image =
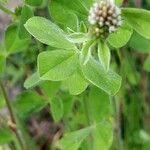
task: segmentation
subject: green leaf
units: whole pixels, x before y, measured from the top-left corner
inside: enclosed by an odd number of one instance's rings
[[[123,0],[115,0],[115,2],[119,7],[123,2]]]
[[[43,0],[25,0],[26,4],[33,6],[40,6],[42,4]]]
[[[62,100],[57,96],[53,97],[50,101],[50,107],[53,118],[55,122],[58,122],[62,119],[64,112]]]
[[[6,50],[4,44],[2,44],[4,43],[0,44],[0,74],[3,74],[6,68]]]
[[[92,125],[88,127],[81,129],[80,130],[65,134],[63,138],[59,141],[59,145],[62,150],[68,150],[66,149],[73,150],[77,150],[79,149],[82,142],[91,134],[92,134],[94,140],[93,141],[92,149],[95,150],[99,150],[99,148],[102,148],[102,150],[108,150],[112,143],[113,132],[112,125],[109,123],[105,121],[104,123],[104,121],[97,124]]]
[[[56,25],[49,20],[46,19],[41,17],[32,17],[26,22],[25,27],[30,34],[32,35],[41,42],[45,44],[49,45],[53,47],[64,49],[76,49],[75,45],[67,40],[67,37],[63,31]]]
[[[5,56],[0,54],[0,73],[1,75],[4,71],[6,67],[6,57]]]
[[[80,32],[85,33],[89,32],[88,31],[86,24],[82,21],[80,23]]]
[[[23,118],[29,117],[32,113],[38,112],[48,104],[48,101],[47,101],[41,97],[36,93],[35,92],[27,91],[29,92],[25,92],[21,94],[18,97],[17,95],[16,101],[14,105],[15,108],[18,115]]]
[[[92,58],[90,58],[90,59],[87,63],[86,65],[82,65],[82,70],[84,75],[87,80],[88,80],[93,84],[103,90],[107,93],[111,95],[115,95],[119,90],[121,85],[121,77],[119,75],[112,71],[111,70],[107,71],[104,69],[102,65]]]
[[[96,126],[89,126],[91,127],[87,127],[83,129],[81,129],[77,131],[72,132],[64,135],[64,137],[60,140],[59,145],[60,143],[60,148],[63,150],[68,150],[66,149],[73,150],[77,150],[80,146],[84,139],[92,132],[95,127]]]
[[[49,12],[53,19],[59,24],[65,26],[63,27],[68,27],[75,31],[77,31],[78,23],[78,18],[74,12],[69,10],[67,7],[63,7],[60,2],[57,2],[52,0],[49,6]]]
[[[33,13],[32,9],[28,6],[24,5],[26,6],[23,6],[21,13],[21,15],[19,29],[18,33],[20,38],[22,39],[26,38],[30,38],[30,35],[25,28],[24,25],[29,18],[33,17],[34,14]]]
[[[98,47],[98,56],[99,60],[104,68],[107,70],[109,70],[110,62],[110,56],[111,58],[110,54],[111,56],[110,51],[110,50],[106,43],[107,42],[105,42],[101,40],[100,42],[99,40]]]
[[[122,12],[123,17],[134,30],[144,37],[148,39],[150,39],[150,30],[148,30],[150,25],[150,12],[146,10],[141,9],[129,8],[124,8],[123,7]]]
[[[43,92],[45,93],[43,94],[50,98],[54,97],[54,95],[55,97],[60,87],[60,82],[46,81],[45,81],[41,83],[40,86],[41,87]]]
[[[92,48],[95,43],[94,40],[89,40],[91,41],[87,41],[86,44],[85,42],[82,48],[82,50],[80,56],[80,60],[81,64],[84,64],[85,65],[89,60],[91,56],[91,52]]]
[[[93,150],[97,150],[101,149],[104,150],[109,150],[112,144],[113,138],[113,128],[111,123],[105,121],[103,122],[99,124],[101,125],[97,126],[96,130],[94,130],[92,135],[93,137]]]
[[[91,124],[96,122],[97,123],[98,123],[106,119],[109,119],[112,115],[112,109],[110,101],[109,95],[107,94],[103,91],[96,87],[92,87],[90,91],[88,102],[88,106],[89,114],[90,122]]]
[[[73,33],[68,36],[68,40],[73,43],[77,43],[80,44],[78,43],[83,43],[89,40],[90,38],[88,34],[78,32],[74,32],[76,33]]]
[[[76,71],[72,76],[68,78],[65,82],[67,84],[70,94],[75,95],[79,95],[80,94],[87,88],[88,84],[84,78],[84,77],[80,71]]]
[[[124,46],[129,40],[133,32],[133,30],[130,26],[125,23],[117,30],[117,31],[111,34],[110,35],[107,40],[110,44],[112,46],[116,48],[119,48]]]
[[[4,128],[0,127],[0,145],[2,145],[8,143],[14,139],[12,138],[14,138],[12,133],[10,129],[5,127]]]
[[[128,44],[129,44],[130,47],[139,52],[145,53],[150,52],[150,40],[148,39],[146,39],[140,35],[138,33],[134,32]]]
[[[56,10],[60,12],[58,13],[61,14],[61,13],[64,9],[70,11],[68,12],[73,12],[77,14],[80,18],[85,19],[87,19],[89,8],[93,2],[93,0],[81,0],[83,1],[79,0],[73,0],[75,1],[66,0],[60,0],[62,1],[58,0],[52,0],[52,6],[54,2],[58,4],[56,5],[61,5],[62,7],[62,9]],[[51,3],[50,4],[51,6]]]
[[[150,57],[149,55],[144,63],[144,69],[149,72],[150,72]]]
[[[31,88],[39,84],[42,80],[40,78],[38,73],[37,72],[33,74],[25,81],[24,86],[26,89]]]
[[[73,99],[74,97],[67,93],[64,93],[61,97],[63,103],[64,111],[64,116],[62,117],[66,118],[71,115],[72,109],[72,108],[74,105],[74,100]]]
[[[78,66],[78,54],[74,51],[58,50],[54,50],[56,51],[49,51],[40,53],[38,59],[38,69],[40,76],[41,79],[46,80],[59,81],[67,79],[70,76],[75,72]]]
[[[128,58],[127,57],[131,57],[130,56],[130,55],[131,54],[127,55],[126,56],[126,59],[123,59],[121,63],[122,63],[123,75],[122,74],[123,78],[125,78],[129,81],[130,85],[137,85],[139,81],[139,76],[138,71],[137,71],[135,66],[134,61],[132,61]]]
[[[18,29],[17,25],[13,24],[14,25],[10,25],[6,30],[5,35],[5,44],[6,50],[8,54],[11,54],[26,50],[28,48],[29,40],[27,39],[20,39],[18,36]]]

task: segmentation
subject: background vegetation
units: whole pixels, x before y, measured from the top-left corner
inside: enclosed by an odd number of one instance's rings
[[[57,0],[52,4],[53,1],[43,0],[27,0],[19,2],[16,6],[10,5],[10,0],[0,0],[0,33],[1,37],[0,48],[0,75],[1,79],[0,83],[1,87],[0,94],[0,150],[48,150],[53,149],[74,150],[78,149],[83,150],[105,150],[109,149],[116,150],[150,150],[150,91],[150,41],[134,31],[131,38],[126,46],[117,49],[111,48],[111,66],[122,78],[122,85],[117,95],[110,97],[100,89],[92,85],[87,86],[83,83],[72,80],[71,85],[69,81],[58,82],[48,81],[39,83],[38,86],[27,89],[26,88],[30,87],[30,82],[38,81],[35,73],[33,78],[27,81],[25,80],[37,70],[37,60],[38,54],[44,51],[50,51],[54,48],[43,44],[31,36],[24,27],[27,20],[33,16],[42,16],[58,24],[63,30],[68,31],[76,28],[77,21],[83,19],[82,6],[71,7],[74,2],[70,0],[67,5],[63,5]],[[150,0],[125,0],[122,2],[118,0],[117,3],[121,2],[123,7],[134,7],[150,9]],[[83,89],[86,91],[78,95],[74,95],[74,93]],[[84,22],[80,21],[80,28],[84,28]],[[15,10],[10,10],[13,6]],[[66,29],[67,25],[71,29]],[[4,22],[8,22],[6,26]],[[148,32],[150,28],[146,28]]]

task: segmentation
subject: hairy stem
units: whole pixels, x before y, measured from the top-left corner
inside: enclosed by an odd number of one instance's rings
[[[16,128],[15,129],[16,123],[15,115],[14,115],[12,107],[9,99],[6,91],[3,83],[1,79],[0,81],[0,86],[5,100],[6,104],[7,107],[10,115],[11,121],[10,127],[13,131],[16,136],[17,139],[19,143],[22,150],[25,150],[22,140]],[[11,125],[12,123],[12,127]]]
[[[15,15],[14,12],[13,12],[7,8],[5,7],[0,3],[0,10],[1,10],[7,14],[13,16]]]
[[[4,86],[2,81],[0,79],[0,86],[2,90],[4,97],[4,98],[6,102],[7,107],[9,111],[12,123],[16,124],[16,122],[13,112],[11,105],[9,101],[9,99]]]

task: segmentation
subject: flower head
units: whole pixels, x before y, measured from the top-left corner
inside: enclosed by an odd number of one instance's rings
[[[95,4],[91,7],[88,20],[91,25],[96,27],[97,29],[98,27],[100,32],[99,35],[103,35],[102,34],[102,30],[104,34],[105,31],[105,35],[107,31],[107,33],[111,33],[116,31],[118,27],[122,25],[121,10],[116,6],[115,5],[112,1],[108,0],[104,1],[102,1],[98,3],[93,3]],[[98,35],[98,34],[97,32],[96,35]]]

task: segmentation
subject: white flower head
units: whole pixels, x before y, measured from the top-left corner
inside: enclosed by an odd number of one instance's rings
[[[110,26],[109,29],[109,33],[115,32],[116,30],[115,26]]]
[[[99,29],[105,28],[108,33],[111,33],[116,31],[118,27],[122,25],[121,9],[116,6],[115,5],[114,0],[103,0],[98,3],[94,3],[94,4],[91,8],[89,14],[89,18],[88,20],[91,25],[95,25],[96,27],[101,28]]]
[[[111,4],[112,5],[116,4],[115,3],[115,1],[113,0],[105,0],[106,2]]]

